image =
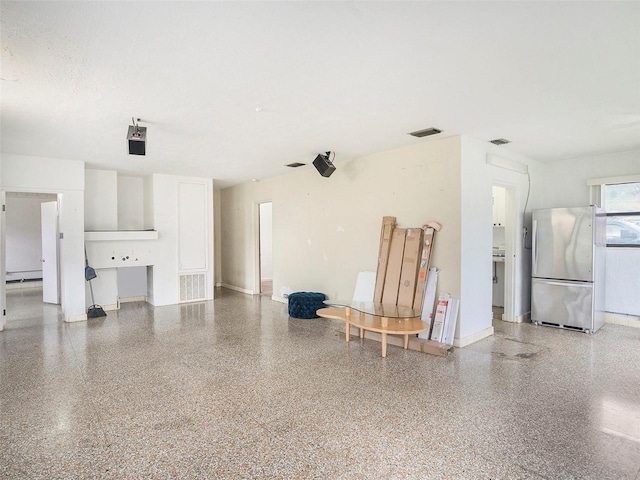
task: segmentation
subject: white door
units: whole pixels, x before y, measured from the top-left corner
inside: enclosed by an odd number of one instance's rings
[[[0,213],[0,315],[0,332],[4,329],[6,322],[6,269],[5,232],[5,193],[3,190],[0,194],[0,202],[2,206],[2,210]]]
[[[57,202],[45,202],[41,204],[42,253],[41,259],[43,283],[43,302],[55,304],[59,304],[58,264],[58,215]]]

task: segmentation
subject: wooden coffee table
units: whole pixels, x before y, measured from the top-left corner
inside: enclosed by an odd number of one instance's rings
[[[412,308],[369,302],[359,302],[326,300],[325,303],[331,306],[317,310],[317,316],[345,321],[346,326],[345,331],[346,341],[350,342],[350,325],[356,326],[360,331],[360,338],[364,338],[364,330],[381,333],[382,357],[386,357],[387,349],[387,334],[404,335],[403,347],[408,348],[409,335],[414,335],[429,330],[429,324],[420,320],[421,312]]]

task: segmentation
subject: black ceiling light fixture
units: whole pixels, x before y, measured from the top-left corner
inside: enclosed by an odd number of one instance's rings
[[[140,119],[136,119],[132,116],[132,125],[129,126],[127,135],[129,154],[132,155],[146,155],[146,148],[147,128],[139,126],[137,123]]]
[[[318,154],[313,163],[313,164],[320,174],[324,177],[330,177],[336,169],[332,162],[330,158],[332,152],[327,150],[326,154]],[[333,152],[333,157],[335,160],[335,152]]]
[[[425,129],[409,133],[409,135],[420,138],[441,133],[443,131],[442,130],[435,128],[434,129],[433,127]]]

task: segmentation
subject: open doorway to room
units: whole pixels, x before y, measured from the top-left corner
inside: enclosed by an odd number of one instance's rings
[[[6,320],[10,326],[17,322],[34,317],[31,313],[35,311],[39,312],[38,319],[57,321],[62,314],[60,306],[59,232],[58,221],[59,203],[58,194],[25,192],[5,192],[4,232],[4,254],[6,305]]]
[[[516,213],[515,202],[515,189],[509,186],[493,185],[493,227],[492,270],[493,274],[492,281],[492,307],[494,320],[515,321],[515,254],[515,217]]]
[[[272,296],[273,292],[272,241],[272,202],[259,203],[259,262],[260,294],[267,296]]]

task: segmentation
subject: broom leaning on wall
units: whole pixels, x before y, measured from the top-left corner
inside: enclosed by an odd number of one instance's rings
[[[101,306],[95,304],[94,294],[91,281],[97,277],[95,269],[89,266],[86,249],[85,246],[85,280],[89,282],[90,291],[92,304],[88,309],[87,314],[87,318],[94,318],[103,317],[107,315]]]

